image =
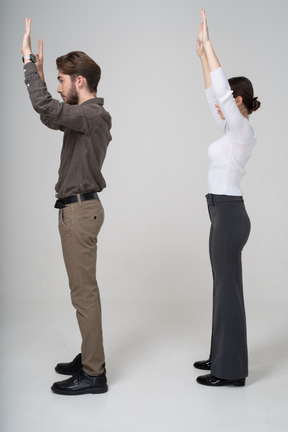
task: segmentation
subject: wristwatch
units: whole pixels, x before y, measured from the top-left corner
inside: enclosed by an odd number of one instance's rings
[[[22,58],[23,64],[25,60],[30,60],[34,63],[38,62],[37,61],[37,60],[35,55],[31,53],[31,54],[24,56],[22,56]]]

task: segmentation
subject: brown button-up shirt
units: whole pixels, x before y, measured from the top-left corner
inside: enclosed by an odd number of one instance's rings
[[[24,65],[25,82],[33,107],[40,116],[42,122],[51,129],[60,130],[64,132],[58,181],[55,187],[57,197],[62,198],[80,193],[93,192],[100,192],[106,185],[105,181],[101,173],[101,169],[105,158],[108,145],[111,140],[111,119],[110,115],[103,107],[104,99],[96,97],[86,101],[80,105],[71,105],[54,100],[47,89],[46,84],[42,82],[34,63],[28,63]]]

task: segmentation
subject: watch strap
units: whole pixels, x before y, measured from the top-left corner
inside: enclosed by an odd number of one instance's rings
[[[32,54],[30,54],[23,56],[22,57],[22,58],[23,64],[25,60],[30,60],[34,63],[36,63],[37,62],[36,57],[35,55],[31,53]]]

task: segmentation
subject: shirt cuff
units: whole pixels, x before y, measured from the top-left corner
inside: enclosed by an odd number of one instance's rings
[[[26,78],[30,75],[36,72],[37,74],[38,72],[38,70],[36,64],[32,62],[27,62],[29,63],[24,64],[23,69],[25,78]]]
[[[213,88],[212,86],[210,87],[206,89],[205,88],[205,93],[208,103],[212,103],[216,100],[216,96]]]

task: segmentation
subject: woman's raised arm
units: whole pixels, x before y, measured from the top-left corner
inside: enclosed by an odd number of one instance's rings
[[[202,67],[205,86],[205,89],[210,88],[212,85],[210,75],[210,71],[205,51],[204,52],[203,37],[203,20],[202,22],[199,26],[199,32],[196,44],[196,50],[199,57],[201,61]]]
[[[205,13],[203,9],[201,9],[201,19],[202,21],[200,25],[201,29],[201,31],[199,31],[199,34],[197,42],[197,46],[200,45],[206,56],[209,72],[211,72],[221,67],[221,65],[215,53],[210,40],[207,23],[207,18]]]

